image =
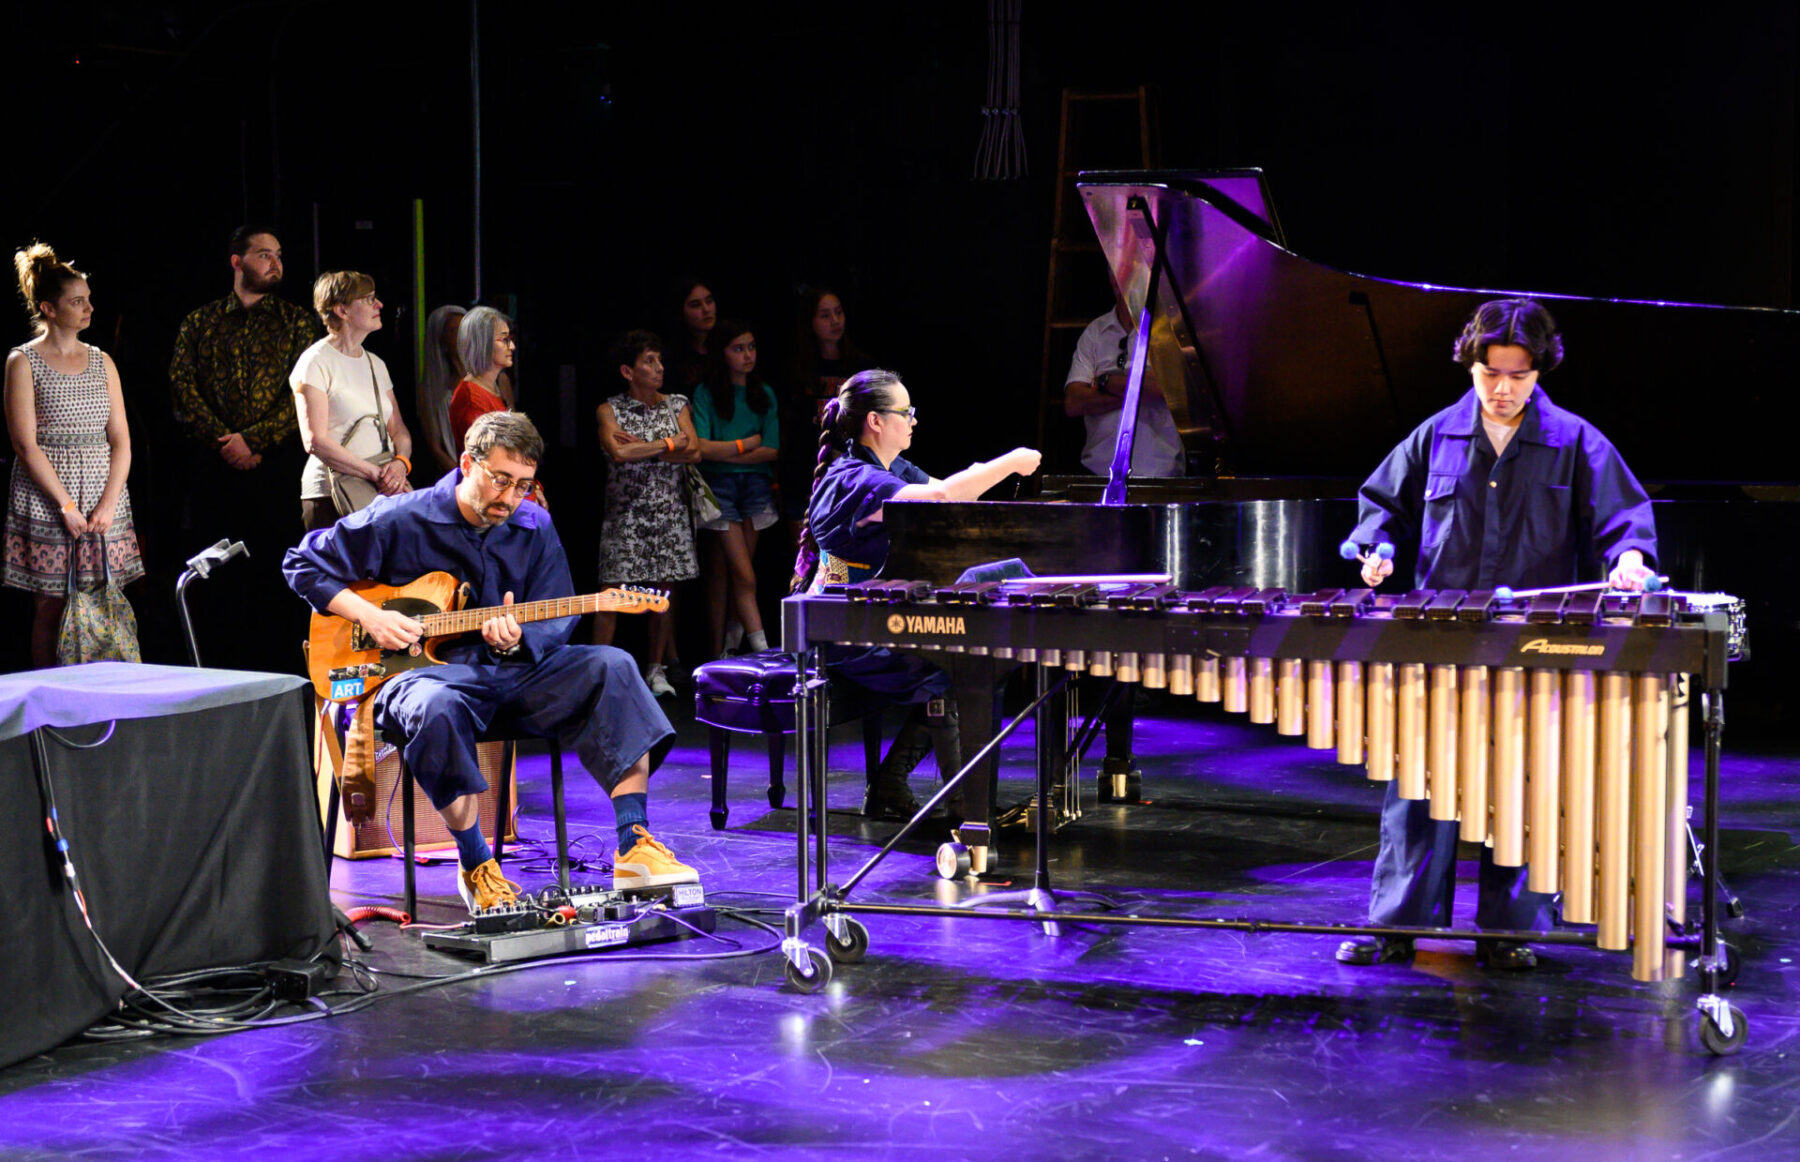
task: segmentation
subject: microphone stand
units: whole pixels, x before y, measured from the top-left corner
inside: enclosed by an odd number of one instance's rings
[[[195,580],[208,578],[212,570],[239,556],[246,557],[250,554],[242,541],[233,542],[227,536],[188,560],[187,567],[178,580],[176,586],[177,601],[192,663],[198,669],[201,665],[198,648],[186,599],[187,587]],[[339,906],[333,902],[331,906],[335,928],[353,940],[360,949],[368,951],[374,947],[369,937],[358,929]],[[326,864],[329,869],[332,852],[326,851]]]
[[[178,607],[192,664],[198,669],[201,665],[198,648],[187,603],[186,590],[193,580],[208,578],[213,569],[238,556],[249,556],[243,541],[233,542],[228,536],[188,560],[186,569],[175,584]]]

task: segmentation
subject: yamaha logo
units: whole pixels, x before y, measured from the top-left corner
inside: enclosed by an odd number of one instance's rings
[[[889,632],[894,635],[911,634],[966,635],[965,618],[958,616],[929,616],[915,615],[907,616],[895,613],[889,616],[885,624]]]
[[[1524,642],[1518,647],[1520,654],[1530,654],[1597,657],[1605,654],[1607,645],[1600,643],[1568,642],[1555,641],[1545,638],[1535,638]]]

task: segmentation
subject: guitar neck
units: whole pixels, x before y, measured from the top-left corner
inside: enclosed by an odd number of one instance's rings
[[[607,593],[597,593],[511,605],[458,610],[426,615],[420,619],[426,638],[476,631],[489,619],[510,613],[518,623],[569,617],[605,610],[617,604]]]

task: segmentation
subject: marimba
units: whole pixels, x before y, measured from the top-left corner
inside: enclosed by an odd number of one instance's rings
[[[1402,798],[1428,801],[1433,819],[1459,821],[1461,838],[1491,845],[1496,864],[1527,867],[1532,890],[1563,893],[1564,921],[1597,926],[1592,942],[1605,949],[1632,949],[1632,976],[1645,982],[1664,978],[1669,927],[1685,922],[1688,705],[1694,683],[1718,700],[1735,644],[1731,619],[1716,605],[1677,594],[1560,593],[1521,597],[1450,590],[1381,595],[1365,588],[1292,594],[1279,590],[1219,587],[1192,593],[1154,582],[982,583],[945,586],[876,580],[785,603],[784,640],[805,651],[828,642],[977,657],[1111,678],[1213,703],[1365,770],[1368,779],[1395,782]],[[1709,776],[1716,782],[1717,738],[1708,733]]]

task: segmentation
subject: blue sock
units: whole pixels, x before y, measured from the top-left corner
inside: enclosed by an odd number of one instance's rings
[[[629,851],[638,841],[632,830],[634,826],[647,825],[647,792],[617,794],[611,799],[618,831],[618,851]]]
[[[460,865],[463,869],[471,871],[493,858],[492,850],[482,834],[478,819],[477,822],[464,830],[448,829],[457,844]]]

